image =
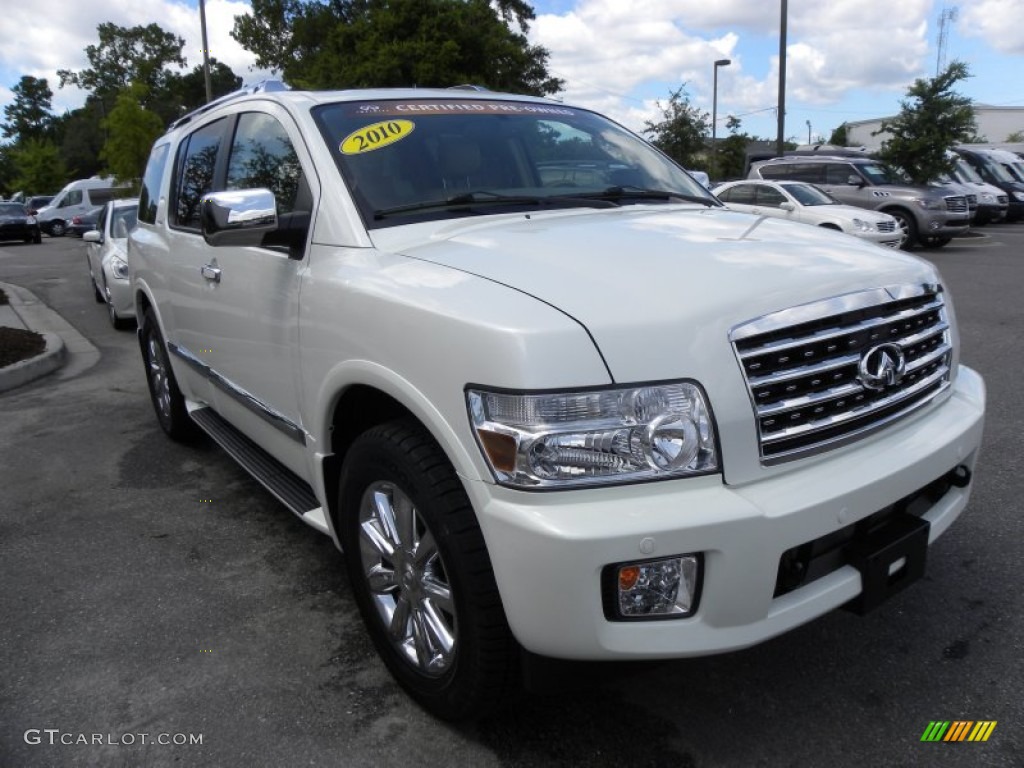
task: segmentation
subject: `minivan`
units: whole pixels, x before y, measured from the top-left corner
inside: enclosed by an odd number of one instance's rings
[[[1008,209],[1005,221],[1016,221],[1024,218],[1024,172],[1015,164],[1020,162],[1020,158],[1013,153],[1003,150],[977,148],[966,146],[957,146],[954,150],[969,163],[984,181],[1003,190],[1008,198]]]

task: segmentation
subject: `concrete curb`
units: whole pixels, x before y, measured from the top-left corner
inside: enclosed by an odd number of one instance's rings
[[[46,349],[41,355],[0,369],[0,392],[4,392],[60,369],[57,375],[62,380],[80,374],[97,363],[100,357],[99,350],[61,316],[42,302],[30,291],[18,285],[0,282],[0,287],[8,298],[8,305],[0,308],[0,324],[32,330],[43,335],[46,340]]]
[[[0,368],[0,392],[4,392],[21,386],[31,381],[53,372],[62,366],[67,361],[67,349],[61,337],[51,332],[41,332],[47,344],[44,352],[34,357]]]

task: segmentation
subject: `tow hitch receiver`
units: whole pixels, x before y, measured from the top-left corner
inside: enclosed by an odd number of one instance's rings
[[[928,521],[910,514],[901,513],[889,517],[883,524],[857,537],[847,547],[847,558],[849,563],[857,568],[861,575],[862,593],[848,603],[844,607],[860,615],[865,614],[919,578],[924,574],[930,526]]]

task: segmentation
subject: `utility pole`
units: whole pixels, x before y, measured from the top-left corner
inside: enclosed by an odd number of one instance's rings
[[[205,0],[199,0],[199,4],[201,25],[201,31],[203,51],[203,66],[206,96],[207,103],[212,102],[212,89],[209,59],[209,51],[207,33],[205,6]]]
[[[948,29],[951,24],[957,20],[958,14],[958,7],[954,6],[947,8],[944,6],[939,19],[939,34],[937,44],[936,77],[939,75],[945,62],[945,57],[948,38]]]
[[[788,1],[781,0],[781,11],[779,53],[779,79],[778,92],[776,153],[780,157],[784,156],[785,110],[786,64]]]

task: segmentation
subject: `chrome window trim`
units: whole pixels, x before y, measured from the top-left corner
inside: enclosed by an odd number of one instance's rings
[[[174,343],[168,342],[167,347],[174,354],[228,395],[282,433],[301,444],[306,446],[306,433],[301,427],[245,390],[218,373],[188,350]]]

